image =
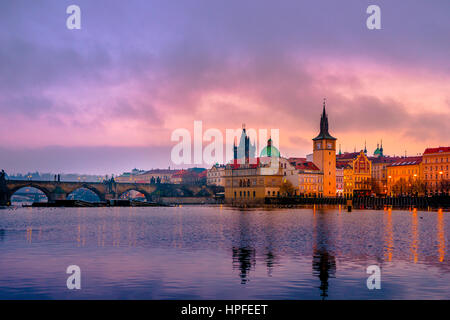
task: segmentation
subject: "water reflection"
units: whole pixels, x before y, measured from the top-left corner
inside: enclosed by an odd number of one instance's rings
[[[387,222],[385,222],[385,253],[385,260],[389,262],[391,262],[393,257],[394,245],[393,231],[392,214],[392,210],[390,207],[389,209],[384,211],[386,218]]]
[[[318,210],[316,214],[314,209],[314,231],[313,254],[312,266],[314,275],[318,277],[320,281],[320,295],[322,299],[328,298],[329,280],[330,278],[334,278],[336,273],[336,260],[332,252],[333,245],[328,245],[333,242],[332,233],[332,227],[329,215],[322,210]]]
[[[237,269],[240,271],[239,275],[241,280],[241,284],[246,284],[249,280],[249,274],[250,270],[252,270],[255,265],[256,261],[255,254],[255,249],[250,247],[244,247],[238,248],[232,247],[232,256],[233,270]]]
[[[445,242],[444,226],[443,215],[443,210],[441,209],[440,208],[437,214],[437,230],[438,248],[439,262],[443,262],[445,257],[445,247],[446,249]]]
[[[412,259],[414,263],[418,263],[418,249],[419,245],[418,230],[418,220],[417,209],[414,209],[412,213],[411,232],[412,237],[411,246]]]
[[[32,210],[19,209],[13,214],[4,214],[0,220],[0,298],[11,292],[28,293],[29,287],[20,291],[17,286],[26,286],[28,277],[36,277],[36,292],[44,292],[48,295],[61,287],[60,283],[50,286],[49,282],[53,275],[61,273],[61,265],[76,263],[83,265],[90,276],[89,284],[95,297],[101,297],[113,285],[133,294],[154,298],[211,298],[215,299],[246,298],[298,298],[319,299],[375,297],[365,286],[367,265],[379,264],[387,276],[383,279],[384,291],[377,297],[423,298],[419,293],[450,298],[450,265],[446,259],[448,248],[446,236],[450,233],[448,212],[370,210],[347,212],[341,207],[329,210],[316,205],[308,209],[258,210],[241,211],[220,207],[140,208],[108,208]]]

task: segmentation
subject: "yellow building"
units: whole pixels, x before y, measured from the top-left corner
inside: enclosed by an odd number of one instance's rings
[[[245,163],[241,164],[236,162],[226,165],[224,178],[225,180],[225,199],[226,203],[233,204],[249,203],[256,204],[264,204],[264,197],[276,197],[280,196],[280,188],[282,184],[283,174],[280,166],[276,169],[271,170],[270,163],[262,163],[258,160],[256,164]]]
[[[387,171],[387,167],[394,162],[399,160],[401,157],[389,157],[381,156],[375,157],[370,159],[372,163],[372,179],[373,183],[372,185],[373,189],[372,190],[375,194],[380,195],[386,195],[388,191],[387,188],[388,176]]]
[[[296,194],[301,196],[312,197],[323,197],[323,174],[317,167],[314,163],[306,161],[297,164],[295,168],[298,170],[298,186]]]
[[[351,153],[353,159],[346,157],[344,161],[339,161],[340,163],[338,165],[344,166],[344,196],[348,198],[355,196],[367,196],[371,194],[371,186],[372,182],[371,177],[371,162],[362,149],[359,154],[357,153]]]
[[[422,156],[418,156],[416,157],[402,157],[396,161],[387,166],[387,189],[388,195],[395,196],[409,194],[422,194],[425,192],[422,178],[423,173],[422,170]]]
[[[354,188],[353,181],[353,169],[351,165],[352,164],[345,164],[344,166],[343,173],[344,177],[343,178],[344,184],[343,189],[344,189],[343,193],[345,198],[349,198],[353,197],[353,192]]]
[[[313,139],[313,162],[323,174],[323,196],[328,197],[336,197],[336,141],[337,139],[331,136],[328,131],[328,118],[327,116],[324,101],[323,110],[320,122],[320,132],[318,136]]]
[[[450,157],[450,147],[439,147],[437,148],[427,148],[423,155],[423,178],[425,185],[426,190],[428,194],[432,194],[449,193],[450,183],[449,173]]]

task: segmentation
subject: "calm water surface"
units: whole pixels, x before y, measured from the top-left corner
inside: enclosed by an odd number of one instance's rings
[[[449,212],[397,211],[354,211],[350,213],[336,208],[256,210],[243,211],[231,208],[190,206],[186,207],[160,208],[13,208],[0,210],[0,299],[412,299],[450,299],[450,272],[448,236],[450,232]],[[66,268],[73,264],[81,267],[82,290],[68,290]],[[366,268],[375,264],[381,267],[381,290],[368,290]]]

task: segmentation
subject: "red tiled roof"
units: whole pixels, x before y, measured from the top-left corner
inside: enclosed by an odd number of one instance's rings
[[[400,158],[402,157],[394,157],[388,156],[385,156],[381,157],[369,157],[369,160],[376,164],[377,163],[391,163],[395,162],[402,159]]]
[[[346,163],[336,163],[336,168],[339,169],[344,168],[349,165]]]
[[[399,166],[412,165],[416,165],[421,163],[422,161],[422,156],[417,156],[415,157],[403,157],[396,161],[390,164],[389,166]]]
[[[355,152],[351,153],[345,153],[340,155],[336,155],[336,160],[342,160],[353,159],[357,157],[360,153],[361,152]]]
[[[304,162],[295,164],[297,165],[294,167],[298,170],[309,170],[320,171],[319,168],[312,162],[306,161]]]
[[[151,174],[173,174],[177,172],[177,170],[165,169],[152,169],[138,174],[138,175]]]
[[[260,158],[259,157],[257,158],[250,158],[249,160],[249,164],[246,164],[251,168],[257,168],[260,162]],[[238,169],[246,165],[245,163],[238,163],[238,161],[239,160],[235,159],[230,163],[230,165],[232,168],[233,169]]]
[[[207,176],[207,171],[205,171],[207,170],[203,171],[197,174],[199,178],[202,178]]]
[[[288,161],[291,165],[295,167],[296,166],[300,164],[305,163],[307,161],[306,158],[289,158]]]
[[[424,152],[424,154],[430,154],[439,153],[450,152],[450,147],[440,147],[436,148],[427,148]]]
[[[177,171],[174,175],[173,173],[172,178],[179,178],[184,176],[187,172],[187,170],[181,170]]]

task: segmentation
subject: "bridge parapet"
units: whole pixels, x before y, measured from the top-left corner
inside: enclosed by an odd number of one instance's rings
[[[117,183],[113,181],[101,182],[74,182],[52,181],[22,180],[4,180],[2,184],[0,180],[0,205],[6,205],[10,204],[12,195],[20,189],[28,187],[33,187],[43,192],[47,197],[49,202],[66,199],[68,195],[77,190],[83,188],[93,191],[99,197],[100,201],[104,201],[118,198],[125,193],[134,190],[143,194],[148,202],[150,202],[160,197],[180,197],[213,196],[217,191],[215,187],[208,186],[169,184],[131,183]]]

